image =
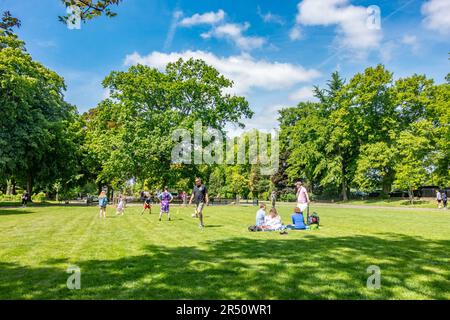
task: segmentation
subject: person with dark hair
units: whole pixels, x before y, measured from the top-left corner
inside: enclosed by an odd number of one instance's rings
[[[204,206],[209,204],[209,199],[207,190],[206,186],[202,184],[202,180],[200,178],[196,178],[195,183],[189,203],[190,206],[195,199],[196,210],[195,208],[195,213],[192,217],[198,217],[199,219],[199,228],[203,230],[204,229],[203,216],[203,210]]]
[[[26,207],[27,203],[29,200],[29,195],[28,191],[27,192],[26,190],[22,196],[21,201],[22,199],[22,207]]]
[[[164,187],[164,191],[157,197],[160,199],[161,203],[161,207],[160,212],[159,221],[161,221],[163,212],[168,214],[168,220],[171,221],[169,204],[173,199],[173,198],[172,194],[168,191],[168,186]]]
[[[260,204],[260,209],[257,211],[256,216],[256,222],[255,226],[260,227],[262,227],[263,226],[265,222],[266,212],[266,205],[263,203]]]
[[[297,205],[301,212],[303,213],[308,208],[310,201],[308,193],[305,187],[304,186],[303,180],[299,180],[296,184],[297,192],[296,197],[297,195]]]
[[[447,209],[447,202],[448,200],[447,195],[445,189],[443,192],[442,190],[442,194],[441,198],[442,196],[443,208],[446,209]]]
[[[276,202],[276,198],[277,194],[275,190],[273,190],[270,195],[272,206],[274,209]]]
[[[143,209],[141,213],[141,215],[143,215],[145,211],[145,210],[149,210],[149,214],[151,214],[152,208],[152,201],[150,195],[149,195],[145,197],[144,198],[144,204]]]

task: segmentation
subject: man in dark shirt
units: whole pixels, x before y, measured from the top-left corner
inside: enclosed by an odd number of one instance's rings
[[[202,180],[200,178],[196,178],[195,181],[195,185],[193,189],[192,195],[190,199],[189,204],[191,205],[194,200],[195,202],[196,208],[195,213],[195,217],[198,217],[200,222],[199,226],[201,230],[202,229],[204,228],[203,219],[203,209],[205,204],[208,205],[209,201],[208,194],[206,186],[202,184]]]

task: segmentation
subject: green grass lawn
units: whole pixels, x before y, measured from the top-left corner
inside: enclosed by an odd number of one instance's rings
[[[247,231],[247,226],[253,223],[256,209],[252,207],[206,207],[206,229],[199,231],[197,220],[190,218],[194,208],[172,208],[173,221],[158,222],[156,214],[139,216],[140,207],[129,207],[124,216],[117,217],[113,208],[108,209],[109,216],[103,220],[99,219],[97,207],[40,206],[23,209],[0,208],[0,299],[333,299],[450,299],[450,211],[426,210],[400,210],[394,209],[316,207],[323,225],[322,230],[289,232],[286,236],[275,232],[253,233]],[[66,288],[67,269],[71,264],[81,268],[81,290],[70,290]],[[369,275],[366,270],[371,264],[381,267],[381,289],[368,289],[365,284]],[[286,205],[279,208],[284,222],[288,222],[292,208]]]
[[[399,207],[420,208],[430,208],[434,209],[437,208],[437,203],[435,200],[427,199],[415,200],[412,205],[409,200],[405,199],[394,198],[392,199],[378,199],[356,200],[352,200],[343,202],[343,201],[336,202],[336,204],[349,205],[359,205],[372,206],[395,207]]]

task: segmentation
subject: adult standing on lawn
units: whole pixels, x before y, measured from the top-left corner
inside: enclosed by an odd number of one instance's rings
[[[271,198],[272,208],[274,208],[276,203],[276,195],[277,195],[275,190],[274,189],[271,193],[270,198]]]
[[[447,203],[448,199],[445,189],[443,192],[442,190],[442,194],[441,197],[442,195],[443,208],[446,209],[447,209]]]
[[[195,207],[196,205],[195,213],[195,217],[198,217],[200,222],[199,224],[199,228],[202,229],[204,228],[203,219],[203,210],[204,206],[209,204],[209,199],[207,189],[200,178],[196,178],[191,198],[190,199],[189,204],[190,206],[195,199]]]
[[[22,207],[26,207],[27,203],[29,200],[29,195],[28,191],[25,191],[22,197]]]
[[[436,192],[436,198],[438,205],[438,209],[441,209],[442,195],[440,191],[438,189]]]
[[[308,207],[310,202],[308,193],[306,189],[302,180],[300,180],[296,183],[297,191],[297,207],[300,208],[301,212],[304,212]]]

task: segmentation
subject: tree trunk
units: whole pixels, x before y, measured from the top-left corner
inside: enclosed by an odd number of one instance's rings
[[[113,201],[114,190],[113,189],[111,186],[107,186],[107,197],[109,201]]]
[[[34,179],[32,174],[30,173],[28,173],[27,178],[27,191],[29,195],[30,199],[31,199],[32,196],[33,186]]]
[[[7,195],[11,195],[12,193],[12,183],[10,179],[9,179],[5,182],[7,182],[5,194]]]
[[[14,178],[12,181],[12,195],[16,195],[17,191],[16,193],[16,181]]]
[[[410,202],[413,206],[414,202],[414,195],[413,190],[408,190],[409,198],[410,198]]]
[[[343,201],[348,201],[348,191],[347,182],[344,180],[342,183],[342,195]]]

